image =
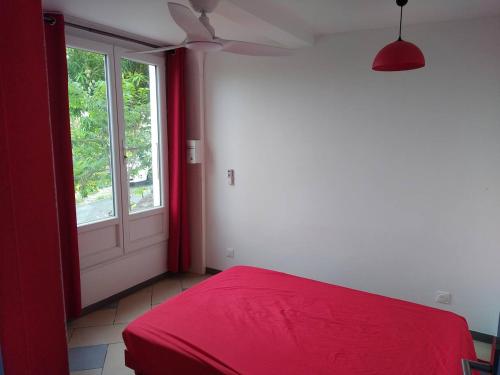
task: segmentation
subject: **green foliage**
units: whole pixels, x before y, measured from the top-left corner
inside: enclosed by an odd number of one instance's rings
[[[106,55],[67,47],[68,75],[68,85],[75,186],[78,197],[84,198],[98,190],[112,185],[108,97],[106,78]],[[149,96],[149,74],[147,65],[122,59],[122,82],[125,118],[125,134],[127,142],[129,178],[133,179],[142,171],[147,170],[149,177],[151,166],[151,140]]]
[[[151,146],[150,91],[149,82],[149,69],[148,65],[143,64],[124,59],[121,60],[122,79],[122,84],[125,121],[126,125],[125,130],[125,135],[127,151],[127,161],[129,177],[131,179],[139,175],[141,171],[147,170],[148,181],[151,177],[151,167],[152,163]]]

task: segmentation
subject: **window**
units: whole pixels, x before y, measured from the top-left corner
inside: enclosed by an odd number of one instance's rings
[[[125,126],[125,152],[127,172],[129,184],[129,212],[136,212],[160,206],[161,202],[161,191],[159,153],[158,112],[157,103],[157,81],[156,66],[137,62],[122,57],[121,62],[121,76]]]
[[[68,76],[68,83],[74,179],[75,186],[77,219],[78,224],[83,224],[109,218],[115,216],[115,207],[113,181],[111,138],[110,126],[108,84],[106,74],[106,55],[99,53],[73,48],[67,48]]]
[[[163,59],[158,57],[127,54],[126,50],[112,45],[75,38],[71,38],[67,47],[68,83],[77,221],[79,227],[93,225],[107,221],[120,222],[125,225],[148,213],[163,207],[162,146],[162,124],[164,105],[160,93],[160,80],[164,78]]]

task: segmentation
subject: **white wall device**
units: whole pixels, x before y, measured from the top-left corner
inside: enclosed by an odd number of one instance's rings
[[[202,158],[201,141],[199,140],[187,140],[187,163],[190,164],[197,164],[202,163]]]
[[[436,292],[435,301],[438,303],[446,304],[450,304],[451,302],[451,293],[447,291],[440,290]]]
[[[227,172],[228,184],[230,185],[234,185],[235,181],[234,183],[234,171],[233,169],[229,169]]]

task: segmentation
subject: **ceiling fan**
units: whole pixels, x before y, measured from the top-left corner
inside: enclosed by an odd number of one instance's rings
[[[152,50],[142,51],[137,53],[154,53],[167,51],[185,47],[192,50],[207,52],[221,51],[226,52],[245,55],[260,56],[283,56],[290,55],[292,50],[285,48],[247,42],[223,39],[216,36],[214,28],[211,25],[207,13],[211,13],[217,6],[220,0],[189,0],[192,8],[197,12],[202,14],[198,17],[191,11],[189,7],[177,3],[169,2],[168,7],[173,20],[186,32],[187,36],[185,40],[179,45],[169,46],[157,48]]]

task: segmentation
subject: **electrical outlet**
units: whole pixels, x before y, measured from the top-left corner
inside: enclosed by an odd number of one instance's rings
[[[447,291],[444,291],[440,290],[436,292],[435,301],[438,303],[446,304],[450,304],[451,302],[451,293]]]
[[[230,258],[234,258],[234,249],[232,248],[227,248],[226,251],[226,257]]]

